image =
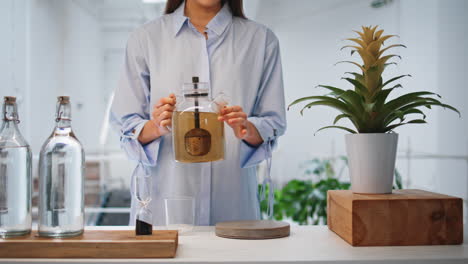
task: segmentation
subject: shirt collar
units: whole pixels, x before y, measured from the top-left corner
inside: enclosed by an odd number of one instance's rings
[[[219,36],[224,32],[227,27],[232,21],[232,14],[228,4],[226,2],[221,9],[216,15],[208,24],[206,27],[214,32]],[[178,34],[188,19],[184,14],[185,4],[185,0],[173,13],[174,18],[173,22],[174,26],[174,37]]]
[[[210,21],[206,27],[214,32],[219,36],[225,31],[228,26],[232,21],[232,14],[228,4],[226,2],[221,9],[214,18]]]
[[[184,15],[185,4],[185,0],[173,13],[174,34],[174,36],[176,36],[183,26],[187,20],[189,18]]]

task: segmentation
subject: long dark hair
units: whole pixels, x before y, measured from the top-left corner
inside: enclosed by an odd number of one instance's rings
[[[229,6],[233,15],[234,16],[242,18],[246,18],[243,11],[243,0],[221,0],[221,1],[224,5],[226,2]],[[183,2],[185,0],[167,0],[166,6],[165,9],[165,14],[169,14],[174,12]]]

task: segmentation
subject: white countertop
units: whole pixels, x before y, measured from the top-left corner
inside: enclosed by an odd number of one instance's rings
[[[421,246],[399,247],[352,247],[325,226],[297,226],[291,228],[291,237],[269,240],[240,240],[220,238],[214,235],[214,227],[196,227],[192,233],[180,235],[176,258],[172,259],[0,259],[0,263],[129,263],[227,263],[351,263],[422,263],[448,263],[468,263],[468,246],[466,233],[463,245],[451,246]],[[128,229],[132,227],[87,227],[87,229]]]

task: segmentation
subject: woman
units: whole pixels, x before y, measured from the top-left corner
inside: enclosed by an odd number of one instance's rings
[[[277,138],[285,132],[286,126],[283,83],[278,39],[268,28],[245,18],[242,9],[242,0],[168,0],[165,15],[144,25],[131,34],[127,44],[124,71],[114,96],[111,120],[120,131],[122,147],[131,159],[139,163],[133,174],[143,173],[142,167],[150,171],[153,178],[151,207],[154,225],[165,225],[164,197],[190,196],[195,198],[196,210],[195,225],[213,225],[220,221],[260,219],[260,213],[257,192],[256,165],[271,155],[271,146],[275,145]],[[229,95],[231,102],[219,114],[219,121],[227,124],[232,129],[225,129],[226,147],[225,160],[215,162],[187,164],[174,162],[171,132],[165,127],[170,127],[172,114],[176,100],[174,94],[179,92],[183,84],[191,82],[192,76],[199,76],[201,82],[209,82],[212,95],[223,92]],[[133,198],[130,224],[134,222],[134,215],[137,204]]]

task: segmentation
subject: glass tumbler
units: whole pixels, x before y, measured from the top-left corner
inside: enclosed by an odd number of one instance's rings
[[[167,230],[178,230],[180,234],[187,233],[193,230],[195,218],[195,199],[192,197],[172,197],[164,199],[165,204],[166,226]]]

